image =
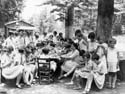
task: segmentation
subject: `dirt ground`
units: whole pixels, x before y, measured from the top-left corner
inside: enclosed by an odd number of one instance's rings
[[[19,89],[15,87],[14,83],[8,84],[5,85],[0,87],[0,89],[1,93],[0,94],[4,94],[6,93],[2,93],[2,91],[6,91],[7,93],[8,94],[82,94],[82,92],[84,89],[84,88],[80,90],[73,90],[73,85],[68,86],[64,84],[66,83],[65,82],[69,81],[68,79],[67,81],[57,82],[58,83],[45,84],[39,85],[39,83],[32,85],[34,86],[28,87],[24,87],[23,89]],[[105,86],[102,90],[98,90],[96,87],[95,89],[95,85],[92,85],[92,88],[90,94],[125,94],[125,82],[121,82],[118,84],[117,85],[116,89],[107,89]]]

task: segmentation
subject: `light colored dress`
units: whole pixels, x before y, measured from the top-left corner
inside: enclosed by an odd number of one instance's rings
[[[104,56],[104,51],[108,51],[107,50],[108,47],[106,43],[102,43],[104,44],[98,44],[97,47],[97,52],[96,53],[101,57],[103,54]]]
[[[77,60],[78,55],[79,57],[79,52],[80,51],[76,50],[72,52],[72,54],[69,52],[71,54],[67,55],[67,59],[68,57],[73,59],[65,61],[63,65],[61,67],[63,71],[68,72],[74,67],[78,65]]]
[[[105,79],[105,65],[102,61],[100,64],[95,67],[97,68],[95,68],[97,72],[93,73],[94,80],[96,85],[99,89],[102,89],[104,85]],[[102,73],[103,74],[98,74],[100,73]],[[99,72],[99,73],[98,73],[98,72]]]
[[[6,78],[7,79],[12,79],[16,78],[19,74],[23,72],[24,67],[22,65],[12,66],[12,65],[11,61],[12,63],[12,58],[10,56],[6,55],[5,54],[2,60],[1,59],[2,66],[6,65],[8,66],[3,67],[2,70],[2,76]]]
[[[107,56],[108,68],[108,72],[115,72],[119,71],[119,68],[117,64],[118,64],[118,52],[115,48],[111,49],[113,48],[108,48],[107,52]]]
[[[97,42],[96,41],[92,42],[89,40],[88,41],[88,51],[91,52],[95,51],[97,48]]]
[[[99,61],[105,64],[104,65],[104,67],[103,65],[104,69],[104,73],[107,74],[108,73],[107,62],[105,55],[99,58],[101,59]]]
[[[86,63],[84,64],[86,65],[82,68],[75,70],[75,73],[81,77],[84,78],[88,78],[88,77],[90,73],[90,71],[92,71],[94,66],[94,62],[91,60],[90,60]]]
[[[11,45],[11,47],[15,48],[14,45],[14,43],[13,38],[8,37],[4,42],[2,45],[2,46],[6,47],[10,47]]]
[[[79,49],[82,50],[87,51],[87,45],[85,40],[83,39],[82,38],[79,42]]]

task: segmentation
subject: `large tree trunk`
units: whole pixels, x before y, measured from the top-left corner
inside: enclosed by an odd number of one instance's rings
[[[72,31],[73,23],[74,11],[74,7],[72,3],[67,9],[67,11],[65,23],[65,38],[71,38],[72,36]]]
[[[112,31],[111,33],[112,29],[112,22],[114,14],[114,0],[99,0],[98,3],[98,11],[97,26],[96,34],[97,38],[98,38],[102,37],[105,41],[109,41],[108,40],[112,35]]]

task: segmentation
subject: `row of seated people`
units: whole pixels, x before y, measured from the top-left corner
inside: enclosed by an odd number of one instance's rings
[[[89,62],[87,61],[88,63],[86,63],[86,55],[84,54],[88,51],[85,51],[85,49],[81,50],[81,44],[77,44],[70,40],[66,41],[62,40],[64,41],[61,41],[61,44],[56,45],[51,42],[43,44],[38,44],[36,48],[38,48],[37,49],[31,52],[32,51],[28,51],[29,47],[26,52],[25,50],[24,52],[19,50],[11,52],[13,51],[9,48],[7,52],[6,50],[3,56],[2,54],[1,60],[2,68],[2,75],[7,79],[12,79],[17,77],[17,80],[16,85],[19,87],[21,87],[19,83],[21,78],[23,77],[24,78],[24,82],[29,85],[32,83],[34,77],[37,76],[37,63],[35,62],[31,62],[33,57],[39,57],[41,58],[50,57],[59,59],[55,62],[51,62],[51,68],[54,72],[58,72],[57,69],[61,69],[61,71],[59,79],[63,78],[61,77],[66,77],[70,74],[75,70],[77,70],[75,73],[79,72],[77,69],[79,69],[78,66],[85,65],[82,67],[88,66],[92,66],[88,64]],[[102,88],[104,84],[105,73],[106,75],[107,73],[107,68],[108,68],[111,75],[111,77],[113,77],[115,78],[112,83],[109,84],[114,88],[115,87],[114,83],[115,85],[116,76],[114,76],[117,71],[116,64],[117,66],[116,60],[117,62],[117,53],[115,49],[114,50],[114,46],[116,42],[114,39],[110,39],[112,40],[109,40],[109,47],[106,48],[108,49],[105,49],[105,44],[104,46],[101,40],[100,40],[96,49],[94,47],[94,51],[90,50],[88,52],[91,53],[90,56],[90,60],[91,60],[96,63],[100,63],[96,65],[97,69],[97,70],[93,72],[96,73],[92,75],[99,74],[94,77],[98,78],[100,79],[96,79],[98,84],[98,80],[100,85],[101,82],[101,84],[100,88]],[[87,92],[90,90],[92,79],[87,81],[90,81],[88,82],[89,86],[85,89],[85,92]],[[32,79],[29,81],[28,79],[30,75]],[[17,55],[17,53],[20,53],[21,57]],[[86,71],[90,73],[92,71],[88,70],[86,70]],[[92,45],[88,45],[92,47],[88,47],[88,48],[92,48],[93,47]],[[93,56],[93,53],[96,53],[94,56],[97,57],[93,57]],[[63,71],[67,73],[63,75]],[[92,77],[86,76],[87,78],[91,78]],[[101,76],[103,80],[102,79],[100,83]],[[78,35],[78,37],[79,37],[81,38],[82,37]],[[107,53],[104,52],[106,52],[105,50],[107,50]],[[89,57],[88,54],[87,57]],[[87,74],[85,73],[84,73],[82,74]],[[43,46],[41,47],[38,46]],[[107,55],[107,60],[106,58]],[[108,61],[109,63],[106,62]],[[12,75],[9,74],[14,74]],[[82,43],[81,41],[80,43]],[[15,52],[16,54],[14,54]],[[23,59],[22,57],[23,55]],[[92,76],[91,74],[90,76]],[[63,45],[64,44],[66,45]],[[3,59],[4,58],[6,59]],[[99,62],[96,62],[97,61]],[[108,64],[108,67],[107,66]]]

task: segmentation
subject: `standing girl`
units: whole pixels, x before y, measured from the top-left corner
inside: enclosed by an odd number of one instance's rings
[[[119,66],[118,68],[119,63],[117,62],[119,62],[118,57],[118,52],[115,47],[116,41],[114,38],[110,38],[112,39],[109,39],[109,42],[107,52],[107,59],[108,65],[109,79],[109,88],[115,88],[115,86],[117,78],[117,71],[119,71]]]

